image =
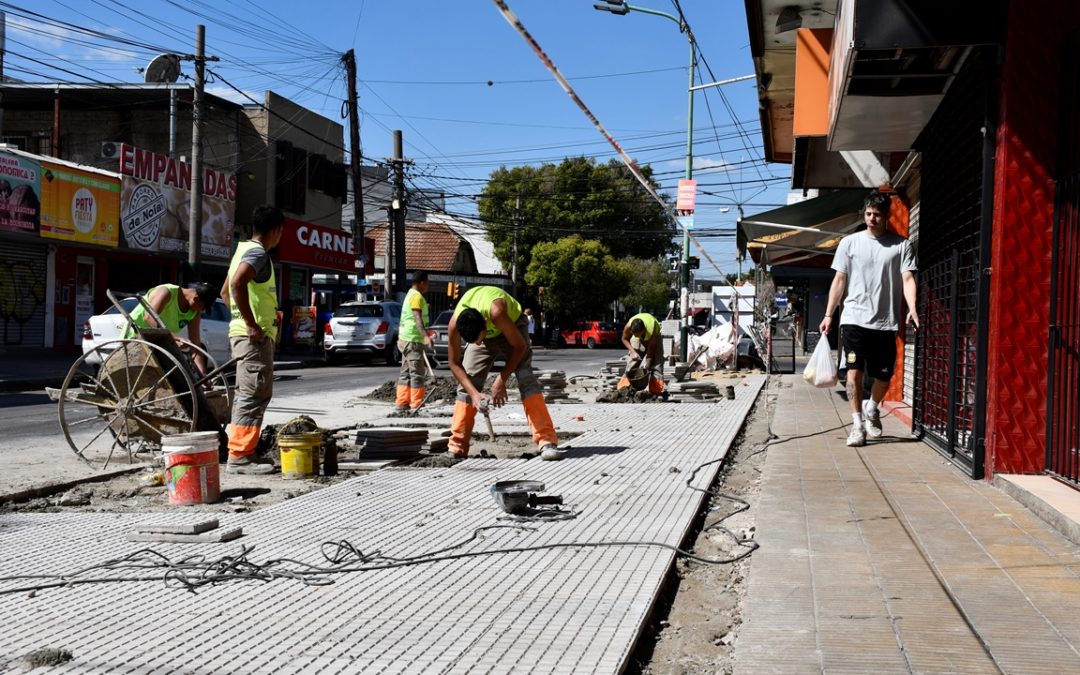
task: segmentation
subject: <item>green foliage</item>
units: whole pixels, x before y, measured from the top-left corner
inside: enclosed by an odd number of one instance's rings
[[[611,255],[607,247],[595,240],[586,240],[577,234],[554,242],[540,242],[531,249],[531,261],[524,276],[528,285],[545,287],[545,304],[548,308],[570,316],[581,317],[604,313],[612,302],[625,292],[630,279],[628,266]]]
[[[639,307],[660,316],[666,314],[674,275],[669,274],[667,263],[661,259],[646,260],[633,258],[628,258],[619,262],[626,267],[629,281],[624,293],[619,299],[624,306],[635,311]]]
[[[512,266],[515,223],[517,227],[519,269],[529,269],[533,247],[540,242],[552,242],[573,233],[601,242],[615,258],[631,256],[642,258],[660,257],[673,249],[672,238],[676,233],[664,211],[635,179],[626,167],[615,159],[601,165],[588,157],[566,158],[558,165],[502,167],[492,172],[478,204],[479,213],[487,228],[489,240],[494,244],[495,254],[508,271]],[[646,177],[651,176],[651,167],[645,166],[641,168]]]

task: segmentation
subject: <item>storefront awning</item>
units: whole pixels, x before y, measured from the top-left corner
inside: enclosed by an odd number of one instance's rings
[[[745,256],[748,251],[756,263],[763,261],[770,265],[828,266],[837,245],[843,236],[859,229],[863,223],[861,212],[867,189],[836,191],[811,199],[748,217],[739,221],[737,234],[739,254]]]

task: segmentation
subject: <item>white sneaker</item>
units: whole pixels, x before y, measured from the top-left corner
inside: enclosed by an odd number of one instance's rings
[[[558,461],[562,459],[566,453],[566,450],[562,450],[553,444],[547,444],[541,449],[540,458],[546,461]]]
[[[853,425],[847,439],[846,445],[850,447],[855,447],[864,446],[866,441],[866,433],[863,426]]]
[[[879,439],[882,435],[883,431],[880,419],[880,411],[879,407],[875,407],[872,413],[869,410],[869,400],[864,400],[862,406],[865,432],[866,436],[872,439]]]

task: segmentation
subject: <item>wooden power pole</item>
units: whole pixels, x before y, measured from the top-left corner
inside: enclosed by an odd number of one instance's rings
[[[352,228],[357,280],[356,297],[357,301],[362,300],[365,274],[364,263],[366,256],[364,243],[365,227],[363,211],[363,194],[361,168],[361,149],[358,112],[357,73],[354,50],[350,49],[343,56],[341,60],[345,63],[348,93],[347,105],[348,109],[350,138],[350,170],[353,188],[353,207]]]

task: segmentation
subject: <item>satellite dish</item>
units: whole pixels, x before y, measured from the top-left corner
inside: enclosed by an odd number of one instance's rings
[[[144,74],[144,81],[148,83],[171,83],[176,82],[180,74],[180,58],[175,54],[161,54],[152,59],[146,68]]]

